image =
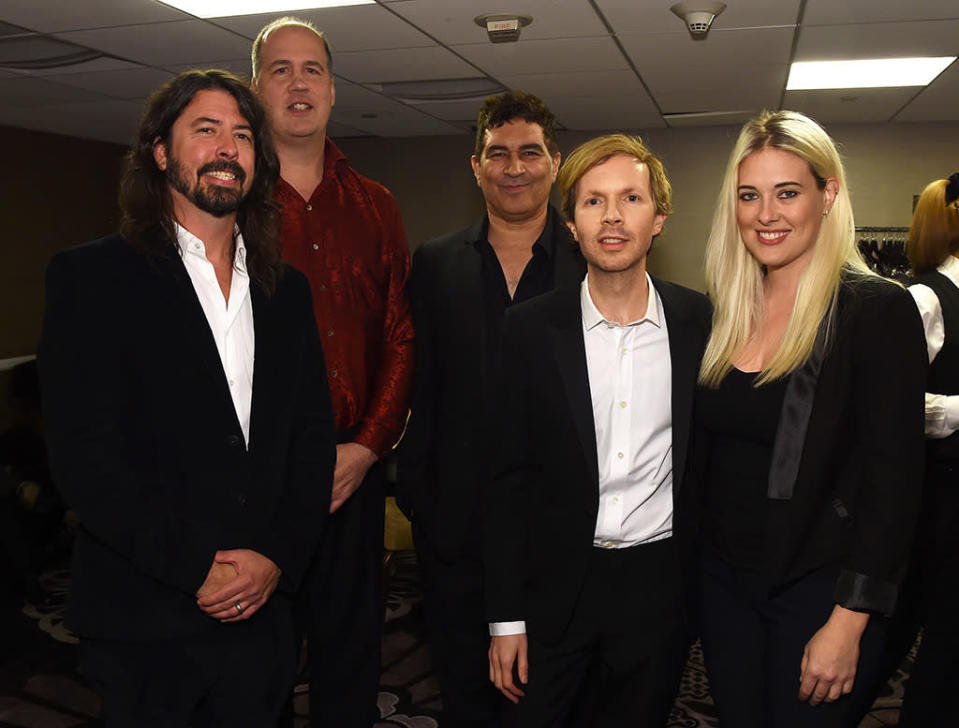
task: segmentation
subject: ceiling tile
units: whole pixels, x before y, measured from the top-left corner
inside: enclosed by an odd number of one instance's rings
[[[684,21],[671,12],[670,7],[674,3],[669,0],[653,3],[634,0],[596,0],[597,5],[618,33],[657,33],[682,31],[685,26]],[[801,0],[737,0],[727,3],[727,8],[714,19],[708,38],[698,43],[708,43],[714,30],[736,28],[754,28],[766,26],[796,25]]]
[[[347,52],[339,54],[334,61],[335,74],[358,83],[369,83],[474,77],[477,75],[477,70],[443,47],[434,46],[427,48],[414,48],[402,50],[388,50],[357,52]]]
[[[891,1],[863,0],[808,0],[803,20],[804,25],[859,24],[930,19],[959,19],[959,4],[951,0],[895,0]]]
[[[881,23],[855,26],[843,25],[804,27],[800,34],[796,54],[796,61],[859,59],[857,58],[888,58],[956,55],[959,50],[959,20],[943,21],[922,21],[902,23]]]
[[[370,136],[369,134],[344,124],[340,124],[334,121],[330,120],[327,125],[327,135],[332,138],[353,137],[361,137]]]
[[[143,64],[162,66],[181,63],[205,64],[223,59],[235,59],[248,54],[250,50],[250,41],[234,33],[201,20],[183,21],[69,32],[57,34],[57,37]]]
[[[104,72],[128,69],[134,69],[143,67],[138,64],[107,56],[85,62],[58,68],[22,70],[25,75],[34,76],[59,76],[77,73],[87,73]]]
[[[882,122],[890,120],[894,113],[904,105],[916,92],[916,88],[881,88],[877,89],[850,89],[802,90],[786,91],[783,107],[804,113],[823,123],[846,122]]]
[[[920,92],[896,117],[895,121],[953,121],[959,118],[959,63],[955,63],[945,71],[927,87]]]
[[[168,21],[182,20],[192,17],[161,3],[150,0],[75,0],[71,2],[54,2],[43,0],[4,0],[0,13],[4,21],[43,33]]]
[[[396,103],[392,108],[376,111],[376,118],[363,118],[362,112],[349,110],[343,112],[337,118],[338,122],[377,136],[422,136],[460,134],[461,130],[451,125]]]
[[[244,78],[248,78],[251,73],[251,61],[249,55],[241,58],[192,63],[185,63],[163,64],[163,68],[171,73],[178,74],[182,72],[198,68],[203,69],[215,68],[228,71]]]
[[[524,91],[543,97],[570,94],[581,97],[600,96],[619,94],[648,96],[636,74],[629,69],[598,71],[577,71],[566,73],[546,73],[540,74],[518,73],[510,73],[502,75],[499,80],[510,88]]]
[[[415,102],[410,102],[410,106],[427,114],[446,121],[459,122],[467,121],[475,124],[477,118],[484,99],[456,99],[458,100]]]
[[[42,114],[37,114],[31,109],[0,105],[0,124],[25,128],[76,137],[105,141],[127,145],[133,139],[141,109],[140,105],[129,101],[109,100],[88,102],[44,107]]]
[[[79,88],[97,92],[111,97],[123,99],[144,99],[173,76],[169,72],[148,68],[132,69],[94,73],[81,73],[46,77],[50,80]]]
[[[9,108],[35,108],[72,103],[82,103],[106,98],[89,91],[60,84],[37,78],[18,76],[19,77],[0,78],[0,98],[4,99],[0,107]],[[45,111],[37,116],[46,116]]]
[[[364,5],[320,10],[295,11],[294,16],[310,21],[325,34],[333,52],[335,71],[338,54],[342,52],[368,50],[406,48],[435,45],[430,38],[380,5]],[[261,28],[276,18],[279,13],[213,19],[215,23],[252,39],[256,37]]]
[[[609,96],[584,98],[567,96],[548,99],[547,103],[562,126],[569,130],[612,131],[634,131],[643,129],[664,127],[665,123],[657,112],[649,110],[647,105],[638,100],[619,94]]]
[[[758,111],[764,108],[777,108],[788,70],[787,65],[758,65],[749,69],[748,82],[729,83],[730,78],[741,78],[734,67],[726,67],[718,63],[711,66],[656,68],[643,73],[643,77],[649,86],[655,99],[664,113],[681,113],[711,111],[726,111],[752,109]]]
[[[476,43],[489,43],[485,29],[475,24],[474,19],[479,14],[498,12],[499,7],[461,0],[417,0],[410,2],[391,3],[389,7],[445,45],[456,45]],[[522,29],[519,44],[532,40],[607,35],[607,30],[588,3],[565,0],[524,0],[507,8],[512,12],[532,16],[533,22]]]
[[[744,111],[718,112],[699,115],[692,114],[684,116],[667,117],[666,121],[670,127],[678,128],[739,125],[743,124],[755,115],[754,110]]]
[[[395,100],[383,94],[346,80],[337,78],[335,82],[336,96],[336,103],[334,109],[334,115],[337,110],[358,109],[368,109],[373,110],[383,108],[388,108],[397,103]]]
[[[624,48],[641,74],[645,76],[647,69],[677,66],[676,59],[682,58],[682,67],[721,65],[736,77],[747,79],[755,65],[788,64],[794,28],[755,28],[712,32],[705,41],[695,41],[686,33],[639,34],[635,33],[623,33],[618,36]]]
[[[458,45],[454,49],[495,79],[520,72],[532,74],[606,70],[619,70],[628,69],[627,63],[610,37],[525,41],[513,43]]]

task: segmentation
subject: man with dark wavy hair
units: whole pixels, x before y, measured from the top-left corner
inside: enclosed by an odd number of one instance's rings
[[[106,726],[273,725],[296,666],[290,599],[311,557],[330,498],[334,452],[331,405],[308,285],[302,275],[280,264],[273,188],[278,168],[263,110],[242,80],[223,71],[187,71],[164,85],[148,101],[121,181],[122,232],[55,255],[47,273],[47,306],[39,354],[44,422],[55,483],[82,523],[75,548],[68,624],[80,637],[80,669],[103,697],[102,712]]]
[[[558,212],[549,206],[549,194],[561,162],[553,115],[540,98],[517,90],[488,97],[479,114],[471,167],[486,204],[487,214],[469,227],[425,243],[415,252],[410,281],[410,294],[418,343],[412,414],[400,453],[398,496],[413,522],[431,635],[431,650],[444,704],[443,726],[496,726],[501,702],[489,683],[487,652],[490,637],[485,617],[480,494],[492,448],[487,430],[501,426],[488,421],[492,369],[500,354],[502,321],[509,307],[558,287],[578,286],[586,268]]]

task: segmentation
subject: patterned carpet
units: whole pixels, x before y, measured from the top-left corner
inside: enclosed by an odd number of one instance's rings
[[[0,614],[0,728],[92,728],[101,724],[96,720],[98,701],[75,672],[75,639],[63,625],[62,616],[68,574],[63,570],[47,572],[40,581],[46,596],[31,602],[5,599]],[[439,691],[432,675],[425,638],[421,599],[416,573],[415,554],[401,551],[391,561],[383,651],[383,669],[379,702],[381,718],[376,728],[441,728]],[[698,645],[691,652],[681,689],[668,728],[701,728],[718,726]],[[904,673],[901,668],[860,728],[877,728],[897,725]],[[304,717],[308,708],[304,685],[297,688],[296,713]],[[306,727],[306,718],[298,717],[297,726]],[[902,668],[908,671],[911,655]]]

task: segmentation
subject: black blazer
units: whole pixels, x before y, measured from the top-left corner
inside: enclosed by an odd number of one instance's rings
[[[543,641],[554,642],[563,635],[585,575],[598,513],[599,485],[595,430],[589,386],[579,289],[553,292],[512,309],[508,314],[503,371],[503,433],[485,503],[487,615],[490,622],[526,620],[528,632]],[[661,300],[667,325],[672,373],[673,504],[679,503],[690,431],[694,386],[709,328],[710,306],[703,294],[654,278],[653,282]],[[692,573],[683,566],[690,560],[684,541],[684,515],[675,508],[673,536],[680,545],[678,566],[684,577]],[[692,598],[692,581],[687,582],[687,598]]]
[[[832,330],[822,327],[811,358],[789,377],[777,429],[767,491],[768,504],[763,569],[766,584],[774,592],[824,565],[838,568],[835,602],[848,608],[892,614],[918,516],[924,460],[924,395],[927,355],[921,320],[912,297],[901,287],[880,278],[847,274],[839,287]],[[710,445],[707,435],[697,428],[690,478],[692,501],[700,504]]]
[[[485,217],[466,229],[426,242],[414,252],[409,289],[417,342],[417,356],[411,413],[404,439],[400,445],[397,491],[400,504],[429,539],[430,548],[449,559],[463,549],[478,504],[479,485],[484,482],[490,452],[489,429],[495,434],[501,423],[488,424],[488,405],[493,395],[490,371],[486,371],[486,332],[481,254],[476,243],[484,236]],[[550,207],[549,212],[554,247],[553,276],[554,288],[575,288],[585,275],[585,264],[559,213]]]
[[[307,282],[301,274],[286,267],[271,298],[251,281],[255,337],[255,357],[249,450],[246,447],[211,331],[187,273],[172,242],[164,254],[149,260],[115,235],[56,255],[47,272],[47,304],[39,355],[44,424],[55,483],[83,524],[75,546],[68,624],[82,636],[114,640],[161,639],[200,632],[219,625],[197,608],[195,593],[205,579],[217,549],[249,548],[270,557],[282,569],[281,588],[292,591],[311,557],[328,509],[335,453],[330,395]]]

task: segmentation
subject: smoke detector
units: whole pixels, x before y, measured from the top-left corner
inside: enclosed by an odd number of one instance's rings
[[[516,42],[520,36],[521,28],[531,23],[533,18],[527,15],[505,14],[484,14],[474,18],[474,22],[487,30],[489,40],[494,43],[509,42]]]
[[[703,1],[698,0],[693,2],[682,2],[671,6],[671,10],[674,14],[683,19],[693,39],[700,40],[705,38],[715,17],[726,8],[726,4],[721,2]]]

